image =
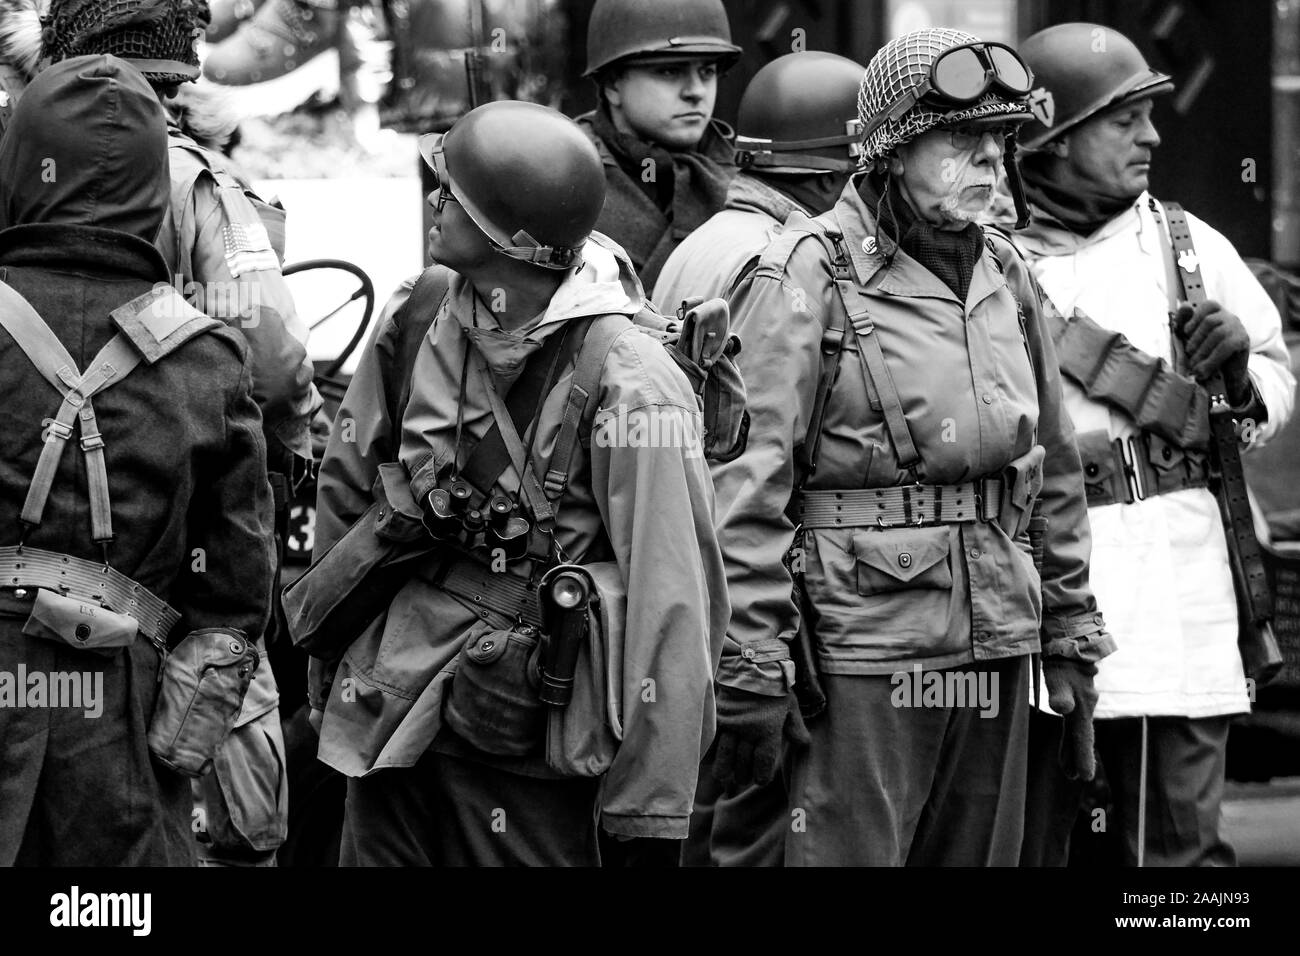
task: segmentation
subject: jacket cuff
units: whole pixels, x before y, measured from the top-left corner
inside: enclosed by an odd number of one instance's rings
[[[619,814],[602,813],[601,824],[606,833],[617,836],[661,838],[683,840],[689,835],[689,816],[638,816]]]
[[[1045,618],[1042,627],[1042,653],[1044,657],[1052,657],[1091,662],[1096,662],[1116,651],[1115,639],[1105,630],[1104,616],[1099,612],[1063,617],[1058,616]]]
[[[716,677],[717,683],[740,690],[767,696],[785,696],[793,690],[795,676],[789,646],[785,640],[778,637],[740,644],[738,651],[724,653],[718,667]]]

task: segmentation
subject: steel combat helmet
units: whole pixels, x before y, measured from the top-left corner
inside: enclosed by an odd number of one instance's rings
[[[419,138],[420,153],[436,175],[441,189],[448,189],[498,253],[545,268],[566,269],[581,263],[581,250],[593,229],[604,204],[606,183],[602,162],[594,146],[578,126],[558,111],[536,104],[509,100],[487,103],[465,114],[446,134],[430,133]]]
[[[1001,123],[1029,120],[1026,96],[1031,88],[1032,74],[1014,50],[1003,44],[983,41],[963,31],[942,28],[914,31],[889,42],[873,57],[862,80],[857,107],[865,130],[861,156],[865,165],[890,153],[893,149],[936,127],[984,120]]]
[[[1022,127],[1019,139],[1024,148],[1035,149],[1060,137],[1100,113],[1133,101],[1169,93],[1175,88],[1171,77],[1152,68],[1134,43],[1118,31],[1092,23],[1075,22],[1057,25],[1034,34],[1024,41],[1020,49],[1037,79],[1029,100],[1033,118]]]
[[[857,167],[862,128],[857,109],[857,94],[866,68],[851,60],[831,53],[808,51],[784,55],[762,67],[749,82],[742,97],[738,113],[736,164],[743,168],[756,168],[774,172],[809,173],[824,171],[851,171]]]
[[[723,69],[732,65],[741,53],[741,48],[732,43],[729,22],[721,0],[597,0],[589,21],[587,39],[587,67],[583,75],[590,77],[613,65],[635,60],[683,56],[714,58]]]
[[[157,83],[196,81],[199,74],[199,59],[196,46],[210,19],[208,0],[52,0],[47,16],[43,18],[43,56],[54,62],[75,56],[91,54],[111,54],[129,62],[149,79]]]

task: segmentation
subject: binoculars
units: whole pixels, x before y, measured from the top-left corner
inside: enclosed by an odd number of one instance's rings
[[[449,478],[427,494],[423,509],[423,524],[436,540],[457,542],[466,547],[472,547],[481,533],[483,546],[492,552],[501,551],[508,562],[523,559],[528,552],[532,526],[509,497],[499,494],[491,496],[484,507],[473,507],[474,488],[462,478]]]

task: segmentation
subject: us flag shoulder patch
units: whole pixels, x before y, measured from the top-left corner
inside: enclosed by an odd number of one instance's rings
[[[226,263],[233,278],[249,272],[264,270],[274,270],[279,268],[279,262],[273,249],[265,226],[259,222],[248,224],[231,222],[223,228]]]

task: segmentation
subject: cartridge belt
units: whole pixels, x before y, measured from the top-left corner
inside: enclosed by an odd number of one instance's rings
[[[524,578],[506,571],[496,571],[476,560],[462,555],[451,558],[446,562],[435,580],[438,586],[448,593],[466,602],[486,621],[490,611],[512,621],[519,621],[540,628],[542,624],[541,610],[536,589],[529,578]]]
[[[1204,452],[1176,446],[1152,432],[1143,432],[1131,437],[1111,440],[1105,431],[1084,433],[1077,438],[1083,465],[1084,479],[1088,507],[1096,507],[1119,503],[1128,504],[1176,491],[1208,487],[1208,458]]]
[[[853,527],[873,527],[886,528],[997,521],[1006,482],[1000,477],[989,477],[955,485],[913,485],[841,490],[809,490],[799,493],[796,500],[799,521],[805,529]]]
[[[180,613],[140,584],[105,564],[26,546],[0,546],[0,587],[14,588],[16,592],[27,588],[43,588],[59,594],[97,602],[113,611],[132,617],[139,623],[141,634],[158,648],[165,648],[169,634],[181,617]]]

